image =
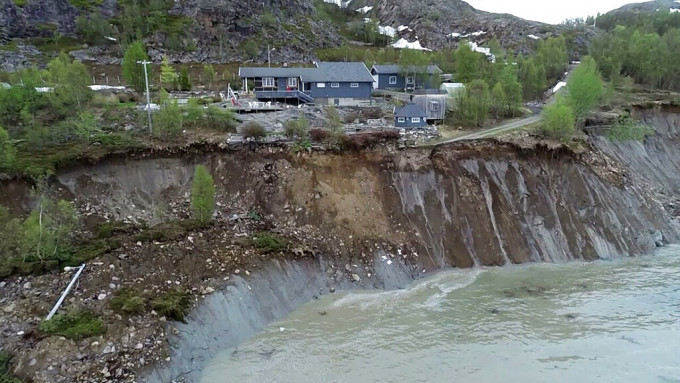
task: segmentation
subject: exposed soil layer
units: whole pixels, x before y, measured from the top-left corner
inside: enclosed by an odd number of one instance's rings
[[[205,360],[196,347],[229,347],[316,294],[347,288],[399,288],[409,280],[438,269],[542,261],[588,260],[648,254],[664,242],[679,242],[680,230],[672,207],[677,197],[677,143],[678,113],[658,109],[648,116],[658,130],[656,137],[627,148],[595,136],[579,150],[525,139],[505,141],[487,140],[405,150],[383,147],[358,153],[291,153],[288,148],[264,147],[254,151],[192,146],[173,153],[159,152],[110,159],[60,172],[52,181],[51,189],[75,202],[90,228],[103,221],[122,221],[127,229],[113,233],[121,246],[88,263],[80,282],[64,306],[89,308],[103,319],[108,329],[105,335],[78,341],[46,336],[35,330],[70,279],[71,273],[61,272],[35,277],[14,277],[0,283],[0,335],[4,349],[15,355],[12,369],[22,377],[35,382],[132,382],[144,375],[161,382],[180,377],[192,382]],[[172,322],[149,309],[138,315],[121,315],[111,310],[109,302],[123,286],[134,289],[147,301],[176,286],[188,290],[199,304],[186,325]],[[178,228],[178,222],[188,217],[189,193],[195,165],[204,164],[214,176],[218,195],[214,224],[207,229]],[[17,212],[32,205],[28,185],[16,180],[0,184],[0,196],[10,198]],[[266,253],[254,247],[252,237],[263,231],[272,232],[290,242],[288,250]],[[232,323],[242,323],[244,331],[234,329],[221,341],[209,333],[228,331]],[[242,316],[226,318],[220,328],[207,325],[233,310]],[[140,229],[142,223],[159,224],[164,236]],[[251,311],[234,303],[239,297],[254,304]],[[637,162],[659,161],[653,172]],[[266,293],[249,293],[251,287],[272,291],[262,303]],[[310,281],[302,284],[289,282],[293,278]]]

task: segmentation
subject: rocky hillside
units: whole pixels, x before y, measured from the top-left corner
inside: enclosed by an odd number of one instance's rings
[[[650,13],[658,11],[662,9],[672,9],[670,8],[680,9],[680,3],[674,0],[655,0],[653,1],[634,3],[628,4],[621,7],[608,13],[608,14],[627,13]]]
[[[511,15],[490,13],[477,10],[462,0],[380,0],[377,5],[377,15],[381,23],[397,27],[402,25],[411,28],[405,30],[408,38],[415,39],[417,36],[423,45],[432,49],[438,49],[455,44],[459,40],[465,38],[481,43],[485,42],[494,37],[498,38],[502,46],[516,48],[524,47],[533,40],[530,36],[543,37],[555,31],[554,27],[546,24],[525,20]]]
[[[530,50],[534,40],[554,33],[554,26],[524,20],[513,16],[488,13],[477,10],[461,0],[356,0],[342,4],[346,8],[343,14],[323,11],[331,0],[221,0],[217,1],[197,0],[140,2],[136,0],[0,0],[0,45],[7,44],[14,38],[53,40],[72,38],[66,50],[86,49],[75,56],[82,59],[96,58],[101,62],[115,62],[121,55],[119,42],[144,36],[154,61],[167,53],[173,61],[187,62],[264,61],[267,56],[267,46],[275,47],[271,59],[277,62],[312,60],[314,49],[339,46],[348,41],[341,33],[349,22],[362,23],[364,17],[373,18],[390,33],[394,31],[394,39],[403,38],[410,42],[418,40],[427,48],[436,49],[453,46],[463,39],[470,39],[482,44],[496,36],[504,46],[521,51]]]

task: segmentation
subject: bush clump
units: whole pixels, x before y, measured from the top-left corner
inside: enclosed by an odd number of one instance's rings
[[[193,302],[191,295],[186,291],[180,288],[177,288],[169,291],[155,299],[151,302],[152,309],[162,316],[186,323],[185,318],[189,313]]]
[[[300,116],[299,118],[292,120],[286,121],[284,125],[284,133],[286,137],[296,139],[303,139],[307,137],[309,133],[309,120],[303,116]]]
[[[254,235],[253,241],[254,245],[264,253],[270,253],[283,251],[288,248],[288,242],[284,239],[272,233],[268,232],[261,232]]]
[[[312,129],[309,131],[309,135],[312,140],[317,142],[321,142],[327,140],[331,135],[332,134],[328,131],[323,129],[317,129]]]
[[[78,340],[102,334],[106,332],[105,327],[101,319],[91,312],[74,309],[62,314],[56,315],[49,320],[41,323],[38,329],[46,334],[62,336],[69,339]]]
[[[266,131],[264,127],[259,123],[254,121],[250,121],[245,123],[241,128],[242,135],[246,138],[251,138],[258,139],[262,138],[266,136]]]
[[[134,290],[130,288],[122,288],[110,302],[110,306],[115,312],[126,314],[141,314],[144,310],[146,304],[145,299]]]

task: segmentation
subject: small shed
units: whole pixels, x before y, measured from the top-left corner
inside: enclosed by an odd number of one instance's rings
[[[456,83],[446,82],[441,84],[440,89],[445,91],[450,95],[455,95],[466,87],[461,83]]]
[[[426,112],[426,117],[428,121],[444,120],[447,107],[448,92],[440,90],[419,90],[421,91],[416,91],[412,97],[412,101],[419,106],[422,110]]]
[[[416,129],[424,127],[427,125],[427,113],[419,106],[412,102],[408,102],[405,106],[395,109],[395,127],[404,128]]]

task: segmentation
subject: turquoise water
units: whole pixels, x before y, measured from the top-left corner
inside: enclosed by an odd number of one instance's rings
[[[329,295],[305,305],[235,349],[218,354],[205,370],[201,382],[602,382],[680,382],[680,246],[670,246],[650,257],[593,263],[545,264],[441,272],[404,290],[385,292],[355,292]]]

